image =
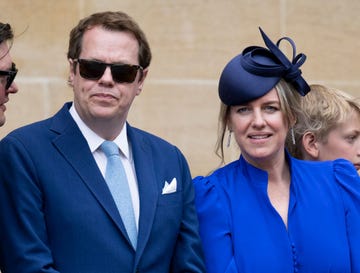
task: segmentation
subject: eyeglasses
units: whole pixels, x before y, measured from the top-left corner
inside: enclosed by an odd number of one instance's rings
[[[0,76],[7,76],[7,81],[5,86],[5,90],[9,89],[12,83],[13,82],[18,71],[15,64],[13,62],[12,65],[11,70],[0,70]]]
[[[81,77],[91,80],[99,80],[103,75],[107,67],[110,67],[111,72],[113,80],[118,83],[131,83],[135,80],[138,70],[142,71],[144,69],[140,65],[120,64],[114,64],[101,62],[93,60],[79,59],[74,59],[74,63],[75,62],[79,63],[79,69]]]

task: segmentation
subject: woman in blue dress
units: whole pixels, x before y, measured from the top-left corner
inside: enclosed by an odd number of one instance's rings
[[[241,152],[239,159],[216,170],[207,177],[195,177],[194,182],[196,193],[196,203],[200,224],[200,234],[202,239],[208,273],[288,273],[292,272],[309,273],[360,273],[360,179],[352,163],[343,159],[325,162],[315,161],[304,161],[292,158],[285,148],[285,142],[300,110],[300,99],[309,91],[309,87],[301,75],[300,67],[305,60],[305,54],[296,55],[295,44],[290,38],[284,37],[275,44],[260,30],[267,48],[255,46],[248,47],[225,66],[219,81],[219,96],[222,102],[220,113],[220,134],[217,149],[224,161],[223,145],[227,129],[234,138]],[[291,62],[279,48],[280,41],[288,41],[293,49],[293,58]]]

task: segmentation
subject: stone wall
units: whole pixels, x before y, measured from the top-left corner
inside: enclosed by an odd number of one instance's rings
[[[94,12],[109,10],[122,10],[134,17],[146,32],[153,51],[153,62],[142,94],[136,98],[129,119],[131,124],[156,134],[178,146],[187,157],[193,176],[205,174],[217,166],[219,160],[214,154],[214,147],[216,140],[219,101],[217,95],[217,83],[221,70],[228,60],[237,54],[248,45],[263,45],[258,29],[259,25],[274,40],[284,36],[290,36],[296,43],[298,51],[306,54],[308,58],[302,69],[304,77],[311,83],[320,83],[342,89],[360,97],[360,18],[360,1],[356,0],[218,0],[73,0],[12,0],[0,2],[0,21],[12,24],[17,35],[12,51],[13,58],[20,70],[16,79],[20,90],[18,94],[11,96],[7,112],[7,123],[0,130],[0,138],[16,127],[52,116],[66,101],[72,100],[72,90],[67,86],[68,64],[66,57],[69,32],[79,19]],[[227,151],[227,160],[238,158],[239,152],[234,145]]]

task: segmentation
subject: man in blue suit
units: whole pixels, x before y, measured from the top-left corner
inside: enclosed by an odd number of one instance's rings
[[[127,115],[134,98],[141,92],[151,59],[151,52],[145,36],[137,24],[123,12],[101,12],[85,18],[71,31],[68,54],[70,69],[68,84],[74,88],[74,103],[66,103],[60,111],[51,118],[17,129],[4,138],[0,144],[0,259],[2,273],[56,273],[126,273],[205,272],[202,257],[202,251],[198,231],[198,223],[194,205],[194,193],[190,173],[185,158],[176,147],[153,135],[132,127],[126,122]],[[132,242],[116,203],[116,199],[105,179],[108,161],[102,146],[103,141],[111,141],[119,147],[121,160],[125,171],[131,198],[131,213],[136,224],[137,243]]]

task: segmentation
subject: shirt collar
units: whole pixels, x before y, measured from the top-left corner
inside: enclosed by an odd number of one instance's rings
[[[105,140],[99,136],[86,125],[80,117],[74,106],[74,104],[73,103],[69,110],[70,113],[86,140],[92,153],[94,153]],[[129,144],[127,136],[127,128],[126,123],[125,123],[119,135],[113,140],[118,146],[125,157],[129,159],[130,157],[129,148]]]

